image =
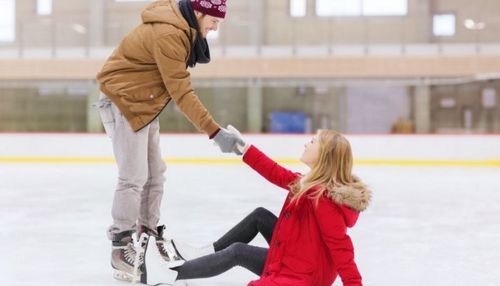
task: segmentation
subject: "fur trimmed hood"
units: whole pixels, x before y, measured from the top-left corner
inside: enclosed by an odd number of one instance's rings
[[[357,176],[353,176],[353,183],[335,188],[329,191],[327,195],[331,199],[336,203],[341,205],[345,205],[356,211],[362,212],[367,208],[370,202],[372,195],[371,191],[368,188]]]

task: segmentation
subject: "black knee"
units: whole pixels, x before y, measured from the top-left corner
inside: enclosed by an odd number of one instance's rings
[[[235,261],[239,262],[239,260],[243,255],[244,257],[245,250],[247,246],[247,244],[239,242],[234,242],[236,243],[231,244],[227,249],[231,256],[234,260]]]
[[[263,207],[259,207],[255,209],[252,213],[257,216],[259,217],[266,216],[270,216],[268,215],[273,213],[271,212],[265,208]]]

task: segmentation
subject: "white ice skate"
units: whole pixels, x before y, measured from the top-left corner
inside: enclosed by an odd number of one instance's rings
[[[141,283],[149,285],[169,285],[173,286],[188,285],[181,281],[176,281],[177,275],[178,275],[177,271],[170,269],[168,263],[164,259],[162,255],[157,247],[155,247],[157,240],[155,236],[150,236],[146,248],[146,254],[144,258],[145,269],[142,272],[141,279]]]
[[[202,247],[195,247],[181,241],[180,240],[172,239],[171,243],[179,255],[185,260],[192,260],[197,258],[215,253],[215,252],[213,245],[214,244],[210,244]]]
[[[166,226],[162,225],[157,227],[157,232],[155,235],[156,241],[156,245],[159,251],[163,258],[167,262],[167,266],[170,268],[181,266],[185,261],[177,251],[175,247],[172,242],[172,240],[167,238],[165,232],[165,227]]]

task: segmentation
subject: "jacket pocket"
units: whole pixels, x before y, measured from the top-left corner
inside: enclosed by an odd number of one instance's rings
[[[110,99],[108,98],[102,98],[95,105],[93,105],[97,107],[102,123],[106,133],[109,138],[113,138],[115,125],[115,118],[112,109],[112,103]]]
[[[134,102],[146,102],[154,100],[164,94],[166,90],[162,87],[161,86],[157,86],[155,87],[145,88],[141,88],[133,90],[128,92],[129,94],[125,96],[128,97]]]

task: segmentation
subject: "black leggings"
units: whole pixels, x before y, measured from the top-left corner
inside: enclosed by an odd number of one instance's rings
[[[241,266],[260,276],[263,270],[265,262],[267,256],[268,248],[252,246],[247,244],[260,232],[269,244],[271,240],[273,231],[277,218],[274,214],[266,209],[259,207],[251,213],[239,223],[213,244],[216,253],[185,262],[182,266],[175,268],[178,273],[177,279],[191,279],[212,277],[220,274],[236,266]]]

